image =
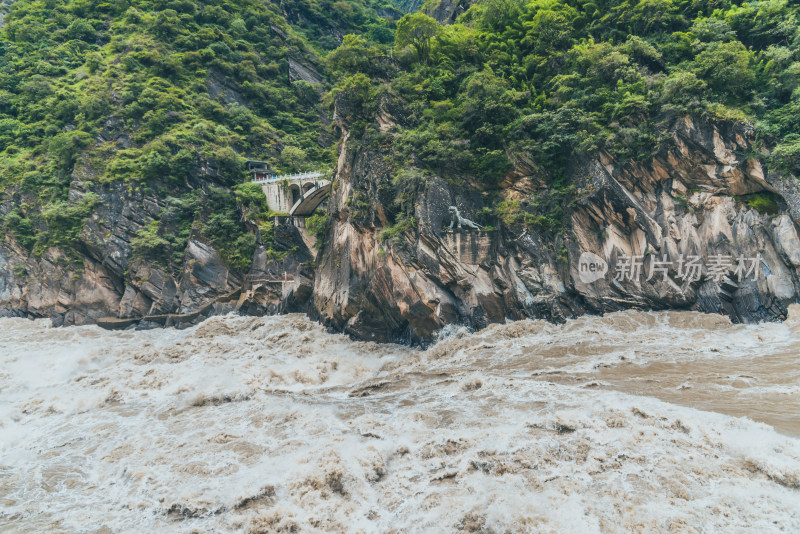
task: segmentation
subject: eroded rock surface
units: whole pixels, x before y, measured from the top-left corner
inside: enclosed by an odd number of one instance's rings
[[[744,124],[711,123],[684,117],[674,119],[671,141],[648,163],[622,163],[603,153],[576,163],[570,176],[579,196],[567,216],[567,227],[560,237],[538,235],[522,226],[502,226],[491,232],[450,231],[447,207],[454,204],[470,219],[487,203],[481,196],[438,178],[430,181],[416,202],[417,232],[408,232],[388,243],[380,243],[380,227],[388,224],[378,190],[390,179],[379,150],[343,144],[338,171],[339,184],[331,203],[335,223],[315,280],[314,305],[318,317],[332,327],[362,338],[384,341],[426,341],[447,324],[465,324],[479,328],[495,322],[530,317],[559,321],[588,312],[599,313],[623,309],[687,309],[724,314],[739,322],[782,319],[798,297],[800,253],[797,225],[797,179],[768,173],[760,161],[744,154],[752,154],[752,129]],[[536,191],[542,184],[523,156],[503,184],[507,196]],[[706,266],[698,280],[683,278],[679,259],[700,256],[707,267],[719,255],[733,263],[722,276],[711,276]],[[591,283],[582,282],[577,269],[583,253],[592,253],[608,263],[607,275]],[[756,193],[775,193],[783,197],[778,214],[762,214],[737,197]],[[639,257],[642,264],[639,276],[617,277],[629,257]],[[735,272],[738,259],[759,260],[753,276]],[[353,214],[353,197],[378,207],[366,214]],[[671,262],[666,273],[649,270],[655,260]]]
[[[331,224],[319,251],[309,247],[309,237],[287,220],[275,227],[275,248],[286,252],[277,259],[259,244],[248,273],[230,268],[215,249],[197,233],[190,236],[180,272],[173,273],[133,256],[131,239],[165,209],[164,201],[151,191],[120,184],[102,185],[87,179],[88,169],[77,166],[68,197],[75,203],[90,191],[100,196],[98,206],[81,233],[77,251],[51,247],[38,257],[7,236],[0,245],[0,316],[51,317],[55,325],[90,324],[102,318],[158,317],[157,324],[199,320],[210,314],[236,310],[250,314],[307,312],[330,328],[362,339],[426,343],[447,325],[465,325],[478,329],[493,323],[530,317],[559,321],[580,315],[626,309],[686,309],[724,314],[737,323],[782,319],[800,294],[800,232],[800,189],[796,178],[770,173],[754,154],[752,129],[746,124],[713,123],[685,117],[673,118],[670,139],[650,162],[621,162],[602,152],[575,162],[568,176],[577,193],[565,216],[565,229],[557,235],[537,233],[533,227],[493,220],[490,231],[450,230],[449,206],[457,206],[465,218],[478,220],[481,209],[492,205],[487,196],[446,176],[430,178],[414,202],[416,227],[387,241],[380,234],[396,220],[387,188],[394,172],[386,162],[392,145],[354,141],[346,128],[347,102],[337,102],[336,121],[343,134],[333,193],[329,203]],[[757,275],[739,279],[731,266],[722,276],[711,277],[706,269],[698,279],[681,278],[679,259],[699,255],[707,265],[713,257],[758,258]],[[500,186],[506,199],[542,192],[547,182],[523,153]],[[606,275],[587,283],[579,276],[579,259],[586,252],[607,263]],[[389,100],[382,101],[375,121],[388,136],[403,119]],[[741,195],[768,194],[777,200],[777,212],[763,213],[744,202]],[[640,276],[616,277],[628,257],[641,258]],[[185,185],[195,188],[206,187],[214,169],[202,169]],[[672,262],[666,271],[649,272],[655,260]],[[0,215],[7,215],[11,202],[0,203]]]

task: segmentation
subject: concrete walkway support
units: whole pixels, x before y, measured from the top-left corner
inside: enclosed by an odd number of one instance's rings
[[[332,185],[330,181],[324,180],[316,183],[312,188],[306,189],[302,195],[295,203],[289,211],[289,215],[297,217],[301,216],[306,217],[312,215],[316,209],[329,195],[331,191]]]
[[[310,216],[329,194],[331,189],[331,182],[325,178],[326,173],[316,171],[287,175],[277,175],[259,176],[252,181],[261,185],[267,199],[267,204],[272,211],[297,216]]]

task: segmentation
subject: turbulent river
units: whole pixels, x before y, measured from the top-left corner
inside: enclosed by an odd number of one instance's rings
[[[50,328],[47,322],[0,319],[0,531],[5,532],[564,532],[800,532],[800,307],[794,307],[784,324],[732,325],[725,318],[688,312],[651,313],[629,312],[577,319],[560,326],[534,320],[496,325],[476,334],[454,329],[428,350],[350,341],[300,317],[217,317],[191,329],[107,332],[95,327]]]

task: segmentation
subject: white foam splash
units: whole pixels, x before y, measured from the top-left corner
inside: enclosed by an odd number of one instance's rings
[[[798,399],[798,375],[790,372],[800,341],[788,325],[733,326],[722,319],[678,313],[654,314],[627,312],[600,318],[584,318],[559,326],[532,320],[493,327],[478,333],[445,336],[428,351],[355,342],[331,334],[300,316],[265,318],[220,317],[183,331],[105,332],[93,327],[54,329],[41,322],[0,320],[4,336],[0,342],[0,529],[4,532],[407,532],[551,532],[800,531],[800,441],[750,418],[797,429],[791,408]],[[696,410],[695,405],[740,416]],[[740,406],[723,404],[726,394]]]

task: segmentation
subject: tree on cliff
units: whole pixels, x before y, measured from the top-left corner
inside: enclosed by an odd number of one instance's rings
[[[410,46],[414,49],[418,60],[427,63],[430,55],[432,40],[441,33],[442,29],[441,25],[434,19],[422,13],[415,13],[406,16],[398,22],[397,27],[395,46],[397,50],[402,50]]]

